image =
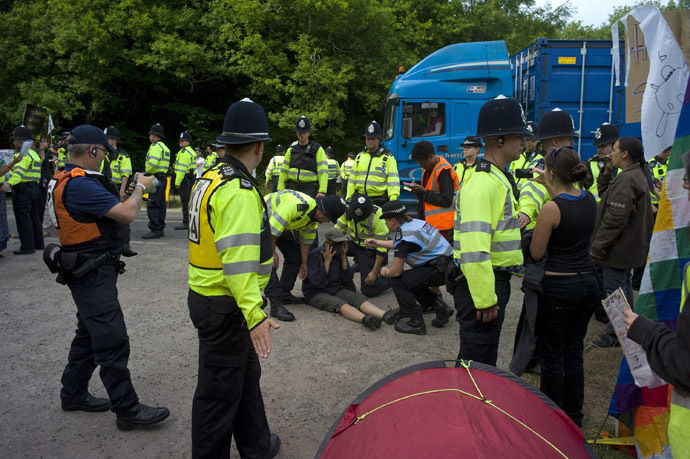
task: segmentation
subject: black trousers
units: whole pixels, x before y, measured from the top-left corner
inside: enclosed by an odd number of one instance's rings
[[[373,269],[376,259],[376,250],[368,249],[360,246],[351,241],[348,244],[348,256],[353,256],[355,261],[359,266],[360,270],[361,290],[362,294],[369,298],[376,297],[391,287],[391,280],[383,277],[378,277],[376,281],[373,285],[367,285],[365,279]]]
[[[116,285],[118,273],[113,265],[103,265],[91,271],[81,278],[71,280],[68,284],[77,308],[77,326],[68,357],[68,363],[63,372],[61,398],[66,400],[80,397],[88,391],[88,385],[95,368],[100,365],[100,376],[111,401],[113,412],[119,413],[127,411],[139,401],[131,381],[130,373],[127,367],[130,348],[124,317],[117,296],[117,289]]]
[[[277,270],[273,268],[267,285],[264,291],[267,298],[271,299],[280,298],[290,293],[293,288],[298,275],[301,263],[300,242],[296,231],[285,231],[277,238],[276,245],[283,255],[282,272],[280,277],[278,277]]]
[[[328,181],[327,191],[326,194],[329,195],[336,195],[337,193],[337,179],[332,179]]]
[[[289,180],[285,182],[285,188],[290,189],[304,193],[311,197],[314,200],[319,190],[319,181],[311,182],[297,182]]]
[[[240,456],[244,458],[265,458],[270,446],[270,433],[260,388],[261,369],[258,357],[253,347],[244,317],[233,298],[225,296],[206,297],[190,290],[188,296],[188,305],[191,319],[198,332],[199,350],[198,382],[194,395],[192,409],[192,458],[229,458],[231,439],[235,439]]]
[[[426,265],[403,271],[402,275],[396,278],[391,278],[392,287],[400,308],[400,317],[404,318],[408,317],[412,320],[420,321],[423,320],[423,309],[433,303],[435,296],[431,292],[429,287],[445,285],[445,273],[435,267]]]
[[[193,180],[188,180],[185,178],[181,183],[179,188],[179,192],[182,208],[182,219],[183,225],[187,226],[189,221],[188,209],[191,192],[193,184]]]
[[[20,250],[25,251],[41,250],[44,246],[43,231],[42,225],[43,201],[38,183],[31,182],[17,184],[13,188],[13,207],[20,243]]]
[[[543,283],[544,287],[544,295],[538,309],[537,322],[537,332],[539,347],[542,358],[542,370],[540,390],[554,401],[580,427],[583,419],[582,411],[584,396],[583,342],[587,332],[587,327],[595,305],[599,302],[598,285],[595,273],[587,273],[570,276],[545,276]]]
[[[167,180],[164,174],[154,174],[160,183],[159,189],[154,193],[149,192],[149,195],[147,205],[147,215],[149,220],[148,227],[152,232],[159,232],[163,231],[166,225],[165,224],[167,205],[165,195]]]
[[[499,341],[502,325],[505,315],[505,309],[510,297],[510,275],[502,272],[495,272],[495,290],[497,297],[498,317],[487,324],[477,319],[477,312],[466,280],[464,276],[456,287],[454,294],[454,301],[457,312],[456,319],[459,323],[460,345],[458,359],[471,360],[494,366],[496,366]]]

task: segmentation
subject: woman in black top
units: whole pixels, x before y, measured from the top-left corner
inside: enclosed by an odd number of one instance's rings
[[[556,403],[579,427],[582,423],[582,409],[584,397],[583,344],[589,320],[598,299],[598,289],[593,262],[589,254],[590,239],[594,229],[597,207],[595,198],[591,193],[576,188],[575,184],[586,178],[588,172],[585,165],[581,163],[576,152],[569,148],[559,148],[545,155],[545,170],[530,168],[539,175],[532,180],[545,186],[552,198],[540,211],[530,246],[531,256],[538,261],[547,256],[543,286],[543,297],[538,309],[537,324],[538,340],[543,361],[540,389]]]

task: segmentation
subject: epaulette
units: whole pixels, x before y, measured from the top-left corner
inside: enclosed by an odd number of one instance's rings
[[[309,205],[307,204],[297,204],[297,210],[300,212],[305,212],[309,210]]]
[[[478,161],[475,164],[475,168],[477,171],[486,172],[490,172],[492,163],[483,159]]]
[[[545,161],[543,157],[539,159],[530,163],[529,167],[534,167],[544,171],[545,168]],[[534,166],[531,165],[534,164]]]
[[[117,152],[128,159],[130,157],[127,151],[121,149]]]
[[[237,178],[241,179],[240,180],[240,188],[252,190],[253,188],[251,181],[247,179],[241,171],[228,164],[223,164],[218,167],[218,171],[221,176],[222,180],[229,180]]]
[[[399,241],[402,240],[402,232],[400,228],[398,228],[395,233],[394,238],[395,241]]]

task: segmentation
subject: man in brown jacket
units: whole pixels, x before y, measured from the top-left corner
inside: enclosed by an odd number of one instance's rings
[[[597,180],[598,189],[601,197],[590,252],[595,262],[602,267],[604,290],[608,296],[618,288],[622,288],[631,308],[634,304],[632,286],[632,269],[645,263],[647,256],[654,223],[648,182],[643,168],[647,167],[644,158],[641,142],[634,137],[625,137],[616,141],[612,153],[606,158],[603,169]],[[607,326],[607,332],[592,343],[596,347],[610,347],[619,345],[610,322]],[[614,179],[612,172],[614,166],[621,170]]]

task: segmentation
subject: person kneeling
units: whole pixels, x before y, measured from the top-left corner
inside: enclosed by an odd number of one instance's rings
[[[397,321],[397,311],[390,310],[385,312],[367,300],[365,296],[355,291],[355,286],[353,282],[353,272],[347,261],[347,237],[340,229],[332,228],[325,233],[325,244],[311,251],[308,258],[308,275],[303,282],[302,290],[308,304],[318,309],[333,312],[338,312],[351,321],[358,322],[373,330],[380,327],[382,320],[391,325]]]
[[[427,333],[422,314],[425,307],[433,306],[437,317],[432,320],[432,326],[439,328],[447,324],[454,311],[442,298],[440,293],[433,295],[429,287],[445,285],[445,269],[451,259],[453,249],[439,231],[427,222],[409,217],[407,213],[407,207],[401,202],[396,200],[383,205],[381,218],[384,219],[389,230],[394,233],[394,241],[380,241],[370,238],[366,242],[369,246],[396,248],[393,265],[390,269],[385,267],[381,269],[381,276],[391,278],[393,291],[400,306],[400,318],[409,318],[409,321],[396,323],[395,330],[401,333],[423,335]],[[413,269],[403,271],[403,266],[406,261]]]

